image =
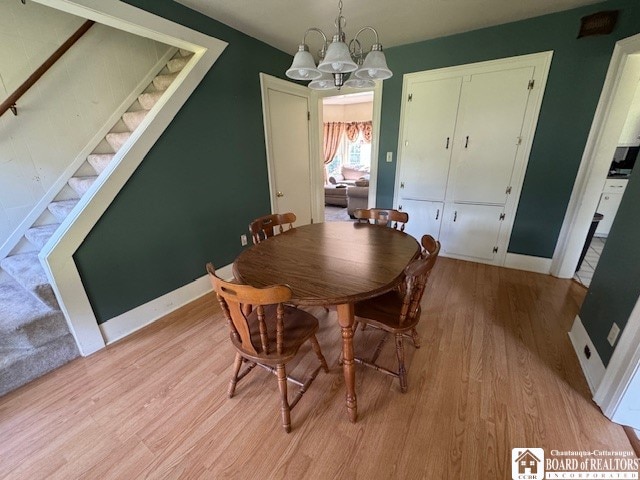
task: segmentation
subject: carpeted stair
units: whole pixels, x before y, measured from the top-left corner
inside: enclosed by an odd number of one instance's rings
[[[146,116],[191,58],[191,53],[180,50],[145,90],[89,156],[87,160],[68,181],[68,183],[31,228],[25,233],[24,238],[13,250],[10,255],[0,261],[0,266],[9,276],[0,282],[0,396],[5,394],[38,377],[61,366],[80,355],[79,351],[47,277],[38,257],[38,253],[55,234],[60,225],[75,208],[80,198],[90,191],[103,172],[107,169],[119,151],[128,141],[133,131],[140,126]]]

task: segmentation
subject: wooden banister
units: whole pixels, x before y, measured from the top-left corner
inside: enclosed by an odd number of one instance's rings
[[[20,97],[30,89],[37,81],[80,37],[82,37],[95,22],[91,20],[88,20],[68,39],[31,75],[0,105],[0,116],[4,114],[7,110],[11,110],[17,116],[17,108],[16,103]]]

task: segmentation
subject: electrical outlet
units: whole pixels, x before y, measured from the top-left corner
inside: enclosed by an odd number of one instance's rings
[[[244,234],[240,236],[242,246],[246,246],[248,242],[247,243],[247,238],[246,234]]]
[[[618,325],[614,322],[608,335],[607,339],[612,347],[615,343],[617,339],[620,332]]]
[[[393,159],[393,152],[387,152],[386,155],[386,162],[388,163],[392,163]]]

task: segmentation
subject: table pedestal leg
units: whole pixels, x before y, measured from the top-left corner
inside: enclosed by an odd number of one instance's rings
[[[353,304],[342,304],[337,306],[337,310],[338,320],[341,327],[343,343],[342,348],[343,371],[345,380],[346,390],[346,403],[349,416],[351,422],[356,422],[357,418],[357,403],[355,389],[355,368],[354,361],[353,338],[354,311]]]

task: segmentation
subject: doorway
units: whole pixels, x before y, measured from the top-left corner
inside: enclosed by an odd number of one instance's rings
[[[574,278],[588,288],[613,223],[640,150],[640,82],[634,84],[625,84],[620,87],[625,90],[619,93],[626,98],[632,95],[632,100],[610,164],[593,218],[578,264]],[[626,68],[633,69],[632,64]],[[632,55],[637,58],[640,54]]]
[[[323,184],[325,212],[324,221],[349,221],[353,216],[355,208],[367,208],[369,204],[369,191],[372,157],[373,108],[374,94],[373,90],[354,93],[329,96],[322,99],[322,145],[321,158],[323,165]]]
[[[552,274],[562,278],[572,277],[594,215],[599,205],[607,177],[631,107],[640,76],[640,34],[617,42],[615,47],[585,150],[552,264]],[[594,400],[609,419],[638,428],[640,424],[640,412],[636,408],[639,380],[637,374],[640,363],[640,298],[628,320],[606,369],[602,365],[602,372],[593,387],[595,391]],[[621,416],[622,411],[630,405],[635,407],[626,410],[630,415]]]

